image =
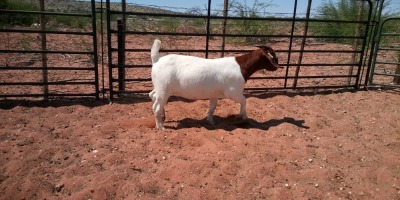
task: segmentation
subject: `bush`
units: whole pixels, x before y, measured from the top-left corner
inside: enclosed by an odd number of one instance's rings
[[[263,20],[250,20],[244,19],[242,20],[236,20],[227,27],[227,32],[238,34],[249,35],[269,35],[275,33],[275,29],[270,25],[273,23]],[[257,18],[266,17],[262,13],[263,9],[267,7],[271,6],[271,4],[259,2],[256,0],[254,1],[252,7],[234,0],[229,4],[230,8],[229,9],[234,16],[242,17]],[[270,40],[268,37],[245,37],[243,42],[247,44],[251,44],[251,45],[255,44],[266,43]]]
[[[318,10],[319,15],[318,19],[323,20],[349,21],[358,21],[358,15],[359,5],[360,1],[346,0],[340,0],[336,5],[330,1],[328,3],[324,3]],[[317,35],[326,36],[355,36],[356,31],[357,27],[357,23],[330,22],[316,22],[314,23],[310,23],[310,28],[313,33]],[[348,44],[352,43],[353,39],[333,38],[323,38],[322,40],[328,42],[348,43]],[[367,20],[368,7],[365,3],[364,13],[361,20]],[[362,26],[361,33],[365,32],[365,26]]]
[[[91,23],[91,18],[82,17],[72,16],[54,16],[49,22],[50,25],[53,26],[62,25],[70,27],[79,28],[83,28]]]
[[[36,14],[29,14],[7,13],[0,13],[0,26],[14,26],[18,25],[23,26],[29,26],[34,23],[38,23],[40,15]],[[71,27],[83,28],[89,24],[91,24],[91,19],[86,17],[66,16],[55,16],[51,17],[47,17],[48,21],[51,26],[63,25]],[[0,0],[0,9],[11,10],[34,11],[40,11],[38,5],[24,1]],[[55,11],[53,10],[47,10],[50,11]]]
[[[3,13],[1,13],[0,16],[0,25],[3,26],[25,25],[30,25],[38,21],[38,17],[34,15],[28,14]],[[13,10],[33,11],[37,11],[39,10],[38,6],[35,5],[30,3],[25,2],[13,1],[5,0],[1,0],[0,3],[0,9]]]
[[[340,0],[336,3],[331,2],[333,1],[325,2],[318,9],[319,17],[315,18],[322,20],[349,21],[353,21],[355,22],[358,20],[358,16],[360,5],[360,1],[348,0]],[[315,22],[310,24],[310,29],[315,35],[326,36],[355,36],[358,23],[331,22]],[[333,38],[324,38],[319,40],[330,42],[345,43],[350,44],[354,41],[353,39]],[[361,20],[366,21],[368,18],[369,5],[366,2],[364,5],[364,11]],[[382,14],[381,19],[384,19],[392,16],[396,14],[388,12]],[[365,31],[365,25],[360,26],[362,27],[359,34],[363,34]],[[388,1],[384,5],[384,9],[391,3]],[[391,26],[394,28],[396,26]]]

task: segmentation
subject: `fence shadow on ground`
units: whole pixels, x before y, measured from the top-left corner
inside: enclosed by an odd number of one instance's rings
[[[90,97],[85,98],[79,97],[81,98],[53,98],[49,100],[45,101],[38,99],[22,99],[0,98],[0,109],[8,110],[18,106],[29,107],[60,107],[78,105],[84,106],[89,108],[111,104],[107,98],[100,98],[100,100]],[[289,97],[302,96],[327,95],[342,93],[352,92],[353,93],[361,90],[347,89],[333,89],[331,90],[301,90],[267,91],[246,91],[245,94],[246,98],[251,97],[262,99],[266,99],[275,97],[280,95]],[[122,95],[118,98],[115,98],[112,103],[119,104],[130,104],[151,102],[151,100],[148,96],[148,94],[129,94],[127,95]],[[377,91],[388,92],[396,94],[400,94],[400,88],[382,87],[376,87],[374,88],[369,88],[368,91]],[[172,96],[174,97],[170,97],[169,102],[174,102],[178,101],[191,103],[196,100],[188,100],[180,97],[176,97]]]
[[[271,119],[267,121],[263,122],[259,122],[255,120],[250,118],[246,120],[242,120],[235,116],[228,116],[228,118],[223,118],[218,116],[214,116],[214,121],[215,119],[216,124],[212,125],[208,124],[208,122],[204,119],[200,120],[188,118],[179,121],[177,127],[167,127],[174,129],[180,129],[198,127],[204,127],[209,130],[215,130],[220,129],[228,131],[232,131],[236,129],[258,129],[267,131],[269,128],[278,126],[282,124],[287,123],[294,125],[300,128],[308,129],[311,127],[306,126],[304,120],[297,120],[293,118],[289,117],[285,117],[281,119]]]

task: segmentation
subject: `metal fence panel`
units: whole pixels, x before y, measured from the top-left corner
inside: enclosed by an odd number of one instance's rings
[[[398,31],[392,32],[387,32],[387,27],[389,26],[400,27],[400,18],[387,18],[382,21],[379,25],[377,34],[374,42],[376,46],[374,46],[372,57],[371,68],[370,75],[367,75],[368,79],[366,85],[372,86],[376,85],[383,86],[400,87],[400,32],[396,29]]]
[[[46,99],[50,97],[85,96],[90,96],[99,99],[99,84],[97,62],[98,64],[97,45],[96,16],[95,1],[92,0],[87,13],[71,13],[47,11],[44,4],[45,0],[40,2],[40,10],[29,11],[13,10],[0,10],[10,23],[6,26],[0,27],[0,35],[2,43],[0,47],[0,97],[8,98],[13,97],[42,97]],[[58,17],[68,17],[90,21],[90,28],[86,29],[82,28],[73,28],[51,23],[51,19]],[[14,16],[27,15],[32,16],[31,19],[38,18],[38,22],[34,23],[30,26],[24,25],[13,25]]]

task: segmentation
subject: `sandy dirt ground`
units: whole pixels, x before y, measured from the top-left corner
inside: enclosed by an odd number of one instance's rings
[[[235,117],[239,109],[239,105],[230,100],[220,100],[215,115],[216,125],[208,125],[205,118],[208,106],[208,101],[187,101],[173,97],[166,107],[166,131],[156,131],[151,109],[152,103],[148,97],[133,95],[118,99],[112,104],[91,99],[42,101],[0,101],[0,199],[331,199],[400,199],[400,110],[399,91],[394,90],[382,91],[352,91],[309,92],[247,93],[249,120],[239,123]]]
[[[166,107],[166,131],[156,131],[151,108],[153,102],[145,95],[128,95],[117,99],[111,104],[107,100],[55,98],[51,101],[0,99],[0,199],[236,199],[400,199],[400,90],[351,91],[347,90],[315,91],[287,91],[282,92],[246,93],[248,121],[238,121],[239,105],[231,100],[220,100],[215,115],[216,125],[208,125],[205,119],[208,107],[208,101],[188,101],[173,97]],[[49,56],[49,66],[91,67],[92,63],[89,56],[53,54]],[[48,77],[50,81],[89,81],[94,79],[94,72],[52,70]],[[75,50],[77,45],[83,45],[90,50],[90,38],[73,38],[49,36],[49,49],[54,50],[64,47],[68,50]],[[350,54],[326,54],[304,54],[303,63],[349,63]],[[41,81],[41,71],[3,70],[0,79],[6,81]],[[40,66],[40,55],[17,55],[0,57],[3,66]],[[300,72],[300,76],[347,75],[348,68],[305,67]],[[6,48],[17,46],[28,49],[38,46],[36,37],[21,40],[16,36],[2,34]],[[300,80],[299,86],[320,86],[345,83],[346,79],[323,79]],[[41,93],[42,87],[9,86],[1,88],[1,94],[20,93]],[[154,38],[136,37],[127,41],[127,48],[149,48]],[[127,55],[127,64],[149,64],[149,52],[135,54],[130,51]],[[73,85],[64,88],[52,86],[49,92],[93,92],[93,87]],[[164,37],[164,49],[187,48],[192,40],[175,41]],[[248,87],[282,87],[282,81],[257,81],[248,82]],[[310,50],[319,49],[330,49],[349,50],[348,46],[336,44],[315,44],[306,47]],[[130,68],[127,78],[149,77],[149,69],[138,71]],[[151,83],[135,83],[127,85],[127,89],[151,89]],[[287,41],[272,43],[276,50],[287,50]],[[268,76],[285,76],[285,71],[280,71]],[[285,54],[280,54],[280,63],[286,63]],[[288,75],[292,77],[296,68],[291,68]],[[199,50],[203,46],[193,46]],[[296,62],[296,54],[291,62]],[[266,76],[258,72],[257,76]]]

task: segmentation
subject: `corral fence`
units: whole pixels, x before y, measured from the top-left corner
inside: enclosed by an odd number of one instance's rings
[[[41,5],[36,8],[36,4],[32,4],[33,11],[2,9],[0,11],[2,20],[8,20],[2,24],[0,28],[0,35],[2,43],[0,47],[0,73],[1,77],[0,86],[0,97],[42,97],[46,99],[50,97],[65,97],[69,96],[78,97],[83,97],[85,96],[99,98],[100,94],[98,72],[98,61],[95,0],[90,1],[88,12],[72,13],[60,11],[48,11],[45,7],[45,0],[35,1]],[[53,24],[51,20],[55,19],[60,21],[71,18],[79,20],[89,20],[90,28],[81,29],[80,27],[74,28],[65,25]],[[28,28],[25,24],[36,18]],[[67,43],[64,41],[72,41],[72,43]],[[13,3],[19,3],[19,1],[13,1]],[[26,18],[23,16],[31,16]]]
[[[356,2],[363,5],[358,13],[350,13],[350,19],[336,20],[320,14],[311,0],[292,0],[291,9],[288,13],[277,13],[265,11],[263,7],[270,7],[268,3],[254,4],[253,7],[230,0],[208,0],[196,1],[205,7],[193,8],[182,8],[150,6],[143,6],[122,0],[118,2],[107,0],[80,1],[82,9],[75,13],[60,11],[46,11],[42,5],[40,10],[30,11],[11,10],[3,9],[0,13],[22,14],[38,16],[38,23],[34,28],[12,24],[0,27],[0,35],[3,42],[0,47],[0,91],[0,97],[33,97],[76,96],[108,97],[112,100],[115,96],[130,93],[145,93],[152,90],[150,49],[155,38],[162,40],[161,54],[177,53],[208,58],[218,58],[224,56],[236,56],[252,51],[260,45],[269,45],[277,52],[280,64],[286,68],[276,72],[256,72],[246,85],[246,90],[326,89],[333,88],[358,88],[374,84],[375,76],[381,75],[376,66],[388,61],[380,56],[380,51],[388,51],[382,46],[381,39],[395,33],[382,33],[385,21],[379,22],[380,12],[384,1],[361,0]],[[54,25],[46,20],[58,16],[65,16],[89,19],[92,26],[84,28]],[[25,34],[27,39],[19,37],[14,38],[15,34]],[[52,38],[53,34],[63,37]],[[216,6],[215,1],[221,5]],[[58,2],[69,2],[64,0]]]
[[[363,1],[365,9],[363,16],[352,20],[337,20],[323,19],[311,10],[313,1],[309,1],[307,13],[299,13],[298,6],[300,1],[294,0],[292,16],[270,16],[266,14],[260,17],[253,13],[243,16],[238,16],[236,11],[225,0],[225,9],[221,12],[213,13],[211,0],[204,1],[208,8],[195,14],[189,12],[165,13],[156,12],[127,11],[127,3],[121,0],[121,10],[114,10],[110,8],[110,1],[107,1],[108,52],[110,69],[109,74],[109,83],[110,95],[133,92],[133,93],[148,92],[151,88],[150,70],[151,66],[149,51],[154,38],[160,38],[163,43],[161,52],[168,53],[177,53],[200,56],[207,58],[217,58],[223,55],[233,56],[249,52],[257,45],[268,45],[273,47],[279,55],[280,64],[286,69],[275,73],[256,73],[247,84],[246,90],[295,89],[346,88],[360,88],[364,68],[367,64],[366,53],[372,22],[373,5],[371,1]],[[333,29],[347,26],[359,30],[357,34],[345,35],[326,35],[308,30],[317,27],[327,27]],[[329,44],[324,41],[346,41],[347,45],[339,44]]]

